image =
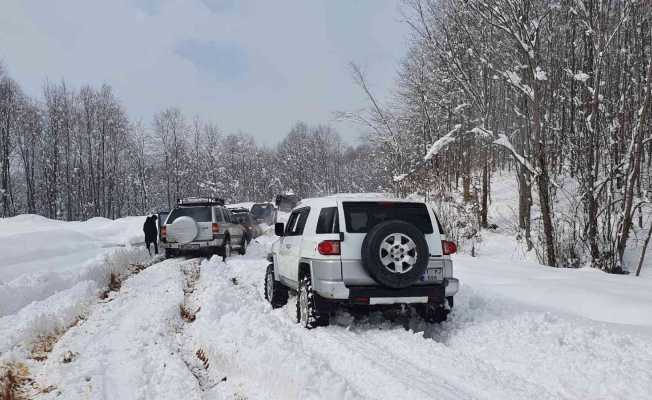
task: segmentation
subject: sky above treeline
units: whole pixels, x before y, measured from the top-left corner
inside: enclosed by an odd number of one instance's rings
[[[374,91],[380,98],[387,98],[394,84],[399,63],[405,52],[408,27],[403,23],[399,0],[70,0],[54,1],[32,0],[1,0],[0,5],[0,59],[11,75],[29,95],[39,97],[45,80],[58,81],[63,78],[76,90],[83,84],[111,84],[132,118],[150,123],[154,113],[170,106],[178,106],[190,118],[195,115],[218,124],[225,133],[247,132],[263,143],[274,144],[284,137],[295,122],[330,123],[348,140],[353,142],[360,132],[356,126],[334,121],[334,111],[351,111],[367,105],[363,93],[353,84],[348,63],[354,61],[363,68]]]

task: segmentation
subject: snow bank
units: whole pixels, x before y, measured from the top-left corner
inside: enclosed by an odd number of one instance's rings
[[[31,302],[43,300],[57,292],[71,288],[80,281],[95,281],[100,287],[105,285],[111,268],[124,267],[130,263],[144,261],[148,254],[141,248],[129,247],[142,240],[142,217],[132,217],[113,221],[102,218],[94,218],[85,222],[68,222],[56,221],[33,215],[22,215],[16,217],[0,220],[0,253],[3,257],[0,261],[0,317],[16,312]]]
[[[18,345],[24,345],[28,348],[30,343],[40,336],[46,336],[61,332],[76,322],[86,311],[88,306],[97,301],[98,287],[97,282],[89,281],[83,281],[68,289],[56,293],[45,300],[34,302],[23,308],[18,313],[0,318],[0,355],[10,351]]]
[[[632,275],[612,275],[589,267],[576,269],[551,268],[524,259],[523,251],[513,239],[503,235],[485,232],[485,241],[480,251],[480,257],[458,256],[454,262],[458,273],[462,282],[475,288],[481,288],[486,292],[537,308],[543,308],[590,319],[596,321],[652,328],[652,293],[649,280],[638,278]]]
[[[54,385],[57,389],[38,398],[46,399],[143,399],[201,399],[197,382],[179,354],[176,336],[182,323],[179,313],[179,304],[183,303],[182,276],[178,260],[167,260],[150,267],[126,281],[118,295],[110,302],[96,305],[86,321],[70,329],[58,342],[36,377],[42,386]],[[66,351],[74,354],[74,361],[67,364],[60,363]]]
[[[64,330],[86,312],[87,308],[97,300],[98,296],[108,285],[111,274],[124,275],[130,264],[144,264],[151,258],[144,248],[126,248],[116,249],[85,264],[81,269],[67,273],[59,273],[53,272],[21,277],[7,285],[0,286],[0,299],[3,309],[7,311],[5,316],[0,316],[0,354],[20,345],[24,346],[37,337]]]

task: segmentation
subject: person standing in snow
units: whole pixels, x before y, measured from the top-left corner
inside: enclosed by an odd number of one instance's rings
[[[145,243],[148,251],[151,256],[150,244],[154,244],[155,254],[158,254],[158,246],[157,242],[158,236],[158,232],[156,223],[157,223],[157,215],[150,215],[146,217],[146,220],[143,226],[143,230],[145,235]]]

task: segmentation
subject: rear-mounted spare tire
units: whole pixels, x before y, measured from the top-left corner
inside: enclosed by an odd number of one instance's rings
[[[362,262],[365,269],[370,276],[380,284],[392,288],[405,288],[418,281],[425,272],[428,264],[429,250],[424,234],[415,225],[399,220],[389,220],[374,226],[367,234],[362,245]]]
[[[168,225],[167,230],[168,239],[183,244],[191,242],[195,239],[198,233],[198,228],[196,223],[194,219],[188,216],[182,216],[175,219],[171,225]]]

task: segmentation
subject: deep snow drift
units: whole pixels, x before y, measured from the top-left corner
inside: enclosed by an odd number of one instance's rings
[[[33,215],[23,215],[0,220],[0,326],[0,362],[13,350],[24,351],[36,337],[48,335],[66,328],[76,321],[97,298],[100,291],[107,286],[111,273],[119,274],[132,263],[142,263],[151,258],[143,248],[131,246],[143,240],[142,228],[143,218],[135,217],[121,219],[114,221],[102,218],[94,218],[85,222],[68,222],[56,221]]]

